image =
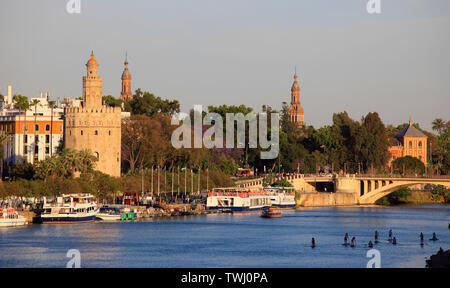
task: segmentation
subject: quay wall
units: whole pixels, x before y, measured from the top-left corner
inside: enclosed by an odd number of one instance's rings
[[[296,199],[296,205],[302,207],[315,207],[347,205],[358,205],[358,197],[357,193],[327,193],[321,192],[319,193],[298,193]]]

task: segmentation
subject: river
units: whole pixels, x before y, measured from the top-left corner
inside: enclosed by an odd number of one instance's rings
[[[283,217],[278,219],[265,219],[256,214],[252,215],[210,215],[160,219],[122,223],[93,222],[81,224],[47,225],[38,224],[13,228],[0,228],[0,267],[66,267],[66,263],[71,259],[66,256],[68,249],[79,249],[81,267],[263,267],[348,267],[364,268],[369,260],[366,256],[368,250],[367,243],[374,238],[374,231],[378,229],[380,242],[373,247],[381,253],[381,267],[425,267],[425,258],[437,252],[439,248],[450,249],[450,231],[448,227],[450,220],[450,206],[440,205],[424,205],[419,206],[385,207],[348,207],[314,208],[283,212]],[[342,246],[345,232],[350,234],[350,240],[354,235],[357,244],[355,248]],[[387,241],[390,228],[399,243],[395,246]],[[425,236],[425,245],[421,248],[419,237],[421,231]],[[429,241],[433,232],[437,233],[439,241]],[[316,248],[310,248],[312,236],[316,241]]]

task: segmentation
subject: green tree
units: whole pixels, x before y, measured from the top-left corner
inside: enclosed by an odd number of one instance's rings
[[[362,152],[362,159],[366,167],[372,166],[375,168],[380,169],[385,167],[390,157],[390,154],[388,150],[389,146],[388,138],[386,129],[377,112],[372,113],[368,113],[366,117],[362,120],[362,128],[366,130],[361,134],[365,136],[362,137],[360,145],[366,149]]]
[[[425,171],[425,166],[422,161],[421,161],[417,158],[410,156],[404,156],[406,157],[401,157],[396,159],[392,161],[392,165],[394,169],[395,172],[402,174],[423,174]]]
[[[436,118],[432,123],[432,129],[436,131],[439,131],[439,135],[441,136],[443,131],[444,130],[446,126],[446,122],[441,118]]]
[[[141,91],[141,89],[137,89],[133,95],[133,99],[125,103],[125,110],[130,112],[134,115],[141,115],[152,116],[158,113],[172,115],[176,113],[180,112],[180,103],[176,100],[170,101],[172,100],[164,99],[164,100],[159,97],[157,97],[151,93]]]
[[[121,107],[123,101],[114,97],[110,95],[105,95],[107,96],[103,96],[102,99],[104,104],[113,107]]]

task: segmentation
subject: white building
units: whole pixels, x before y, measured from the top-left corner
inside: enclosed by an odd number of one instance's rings
[[[39,100],[38,104],[30,107],[27,111],[20,111],[14,107],[12,92],[11,86],[8,86],[8,93],[0,103],[0,129],[6,133],[9,139],[3,146],[4,155],[3,159],[4,163],[4,167],[15,164],[20,159],[25,159],[32,164],[45,159],[56,153],[58,147],[63,141],[64,123],[63,116],[64,108],[57,107],[52,109],[49,107],[48,92],[45,96],[41,93],[40,97],[31,99],[30,104],[35,100]]]

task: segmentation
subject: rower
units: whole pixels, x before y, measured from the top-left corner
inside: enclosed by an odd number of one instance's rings
[[[389,230],[389,239],[391,242],[392,238],[392,230]]]
[[[433,233],[433,237],[429,240],[433,241],[437,241],[438,239],[435,232]]]
[[[394,237],[393,240],[392,244],[396,245],[397,243],[396,237]]]
[[[354,236],[351,240],[351,245],[349,246],[354,247],[356,246],[356,239]]]
[[[368,246],[369,248],[373,248],[373,244],[372,241],[369,241]]]
[[[311,247],[314,248],[315,248],[315,241],[314,237],[312,238]]]
[[[344,245],[347,246],[348,244],[348,239],[349,237],[347,232],[344,237]]]

